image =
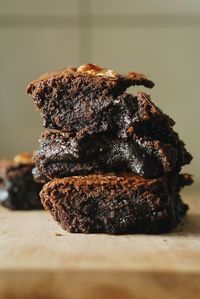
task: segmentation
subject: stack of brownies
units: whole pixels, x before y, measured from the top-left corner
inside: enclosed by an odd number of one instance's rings
[[[182,166],[190,163],[192,157],[186,150],[184,144],[173,129],[174,121],[153,104],[147,93],[139,92],[134,95],[125,92],[129,86],[142,85],[151,89],[155,84],[143,75],[131,72],[126,75],[121,75],[113,71],[90,64],[85,64],[78,68],[70,67],[57,72],[49,73],[30,83],[26,92],[31,95],[44,120],[44,127],[49,129],[42,134],[40,141],[40,146],[34,158],[35,165],[34,176],[37,182],[46,183],[40,194],[42,203],[45,209],[50,211],[55,220],[65,229],[71,232],[96,233],[100,232],[109,233],[161,233],[174,229],[189,208],[182,201],[179,194],[181,188],[192,183],[192,179],[190,175],[179,174]]]

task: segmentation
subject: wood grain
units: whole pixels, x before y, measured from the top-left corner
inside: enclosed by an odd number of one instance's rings
[[[197,294],[200,290],[200,202],[197,195],[187,195],[186,199],[191,208],[183,223],[171,234],[157,235],[130,235],[122,236],[70,234],[64,231],[53,221],[48,213],[44,211],[20,212],[13,212],[0,208],[0,299],[32,298],[36,299],[89,298],[99,299],[103,298],[116,299],[121,298],[125,299],[134,298],[150,299],[155,297],[166,298],[197,298]]]

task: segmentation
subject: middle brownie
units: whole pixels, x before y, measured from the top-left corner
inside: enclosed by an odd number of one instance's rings
[[[58,178],[75,175],[84,175],[94,173],[117,172],[133,172],[147,178],[152,178],[159,177],[166,173],[174,171],[179,171],[182,165],[189,163],[191,159],[190,155],[186,150],[183,143],[179,140],[178,136],[174,133],[177,139],[176,142],[173,142],[173,137],[170,143],[139,136],[132,134],[128,139],[120,139],[112,133],[91,135],[88,135],[81,139],[77,138],[65,132],[54,130],[46,130],[43,134],[40,140],[40,147],[34,158],[36,166],[34,173],[36,181],[45,181],[49,179]]]

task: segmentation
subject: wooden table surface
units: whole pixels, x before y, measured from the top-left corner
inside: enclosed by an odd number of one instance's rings
[[[200,201],[197,195],[188,195],[184,198],[191,208],[183,223],[173,233],[155,236],[151,235],[128,235],[122,236],[70,234],[64,231],[54,222],[46,211],[12,212],[0,207],[0,299],[25,299],[66,299],[70,298],[81,299],[121,298],[125,299],[136,298],[147,299],[156,298],[163,299],[184,298],[200,298]]]

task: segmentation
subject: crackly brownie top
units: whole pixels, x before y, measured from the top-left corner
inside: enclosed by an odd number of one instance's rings
[[[54,185],[60,184],[63,185],[67,184],[68,185],[75,185],[77,189],[78,188],[82,186],[82,187],[90,185],[95,185],[102,186],[102,187],[106,185],[112,186],[121,185],[127,188],[138,188],[138,186],[143,185],[148,186],[152,185],[157,182],[158,182],[159,179],[146,179],[140,176],[130,173],[120,173],[110,172],[103,174],[99,175],[97,174],[93,174],[85,176],[75,176],[58,179],[55,179],[47,184],[50,187]]]
[[[151,188],[154,189],[154,187],[159,185],[165,182],[168,184],[169,176],[164,176],[160,178],[154,179],[146,179],[140,176],[130,173],[118,173],[110,172],[112,173],[107,173],[99,175],[100,174],[93,174],[85,176],[75,176],[62,178],[53,180],[46,184],[44,189],[49,191],[56,186],[75,186],[77,191],[81,188],[86,189],[90,186],[98,186],[102,188],[108,186],[110,190],[110,188],[114,188],[121,186],[122,189],[129,190],[135,190],[141,187],[150,190]],[[183,187],[187,185],[191,185],[193,181],[192,176],[188,174],[179,174],[178,178],[177,187],[178,189]]]
[[[39,84],[50,84],[54,81],[59,80],[64,80],[70,77],[90,77],[101,78],[102,80],[113,81],[125,82],[127,85],[127,87],[133,85],[144,85],[145,87],[152,88],[155,84],[144,75],[136,72],[129,72],[125,75],[122,75],[110,69],[101,67],[94,64],[84,64],[78,67],[68,67],[58,71],[46,73],[30,83],[27,88],[27,94],[31,94],[35,87]]]
[[[161,185],[166,182],[166,186],[169,185],[170,176],[164,176],[160,178],[154,179],[146,179],[140,176],[130,173],[119,173],[109,172],[111,173],[99,174],[93,174],[85,176],[76,176],[54,179],[45,185],[44,190],[51,192],[51,190],[54,190],[55,186],[65,187],[68,186],[75,186],[76,190],[83,189],[87,192],[88,188],[91,190],[94,190],[89,187],[94,187],[94,186],[102,188],[109,188],[109,190],[117,188],[121,188],[121,190],[130,190],[134,191],[141,187],[147,190],[153,189]],[[192,176],[188,174],[179,174],[176,188],[178,190],[187,185],[191,185],[193,182]],[[173,179],[172,175],[170,179]]]

